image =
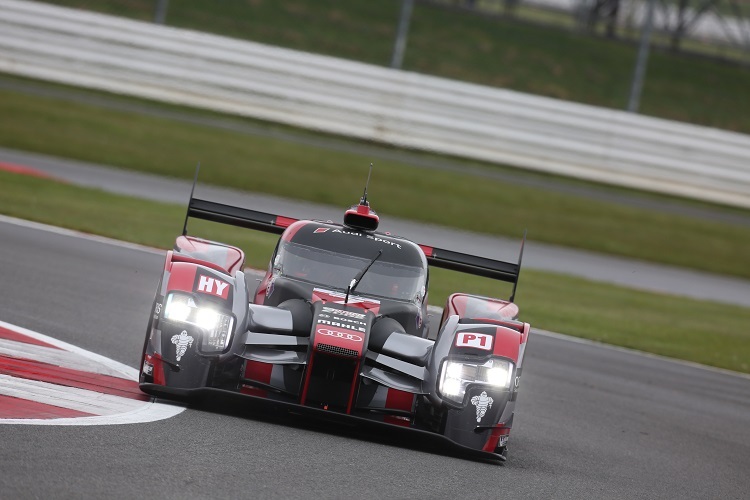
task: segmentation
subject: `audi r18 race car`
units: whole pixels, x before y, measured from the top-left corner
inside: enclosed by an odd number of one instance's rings
[[[404,238],[377,231],[379,218],[369,205],[366,190],[359,204],[344,212],[343,224],[308,220],[298,220],[194,198],[191,192],[184,230],[167,256],[150,317],[143,353],[139,387],[150,395],[187,400],[206,393],[248,398],[298,413],[403,427],[439,438],[463,451],[504,461],[530,325],[518,320],[518,307],[513,303],[524,245],[517,264],[416,244]],[[244,255],[239,248],[186,235],[189,217],[281,234],[266,272],[255,291],[248,288],[243,271]],[[427,305],[430,266],[460,271],[513,283],[513,293],[509,301],[458,293],[449,296],[438,325],[429,325]]]

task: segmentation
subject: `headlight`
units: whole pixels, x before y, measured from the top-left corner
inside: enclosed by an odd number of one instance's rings
[[[181,322],[186,321],[191,312],[191,308],[197,308],[197,306],[192,298],[173,294],[168,297],[164,312],[164,317],[167,319]]]
[[[513,364],[506,360],[493,358],[483,364],[452,360],[447,360],[443,365],[440,376],[439,391],[442,396],[457,403],[462,403],[467,387],[471,384],[483,384],[502,389],[509,389],[513,371]]]
[[[206,308],[199,308],[195,316],[195,320],[197,325],[202,328],[206,330],[210,330],[215,329],[219,320],[221,315],[216,311]]]
[[[187,323],[201,328],[205,333],[202,337],[201,350],[205,352],[217,352],[225,350],[228,346],[231,338],[233,323],[233,317],[225,314],[209,306],[199,306],[192,296],[173,293],[168,296],[164,310],[164,318],[171,321]]]

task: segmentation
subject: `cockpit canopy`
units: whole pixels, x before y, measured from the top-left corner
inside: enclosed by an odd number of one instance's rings
[[[409,241],[368,232],[362,232],[325,224],[307,222],[300,228],[289,227],[290,236],[282,237],[273,264],[275,274],[343,291],[348,287],[352,279],[369,264],[381,249],[383,253],[368,270],[356,288],[356,294],[413,302],[423,300],[427,283],[427,266],[425,256],[418,247]]]

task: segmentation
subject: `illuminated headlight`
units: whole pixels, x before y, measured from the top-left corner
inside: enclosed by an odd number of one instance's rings
[[[221,315],[217,311],[207,308],[199,308],[195,315],[195,321],[198,326],[206,330],[210,330],[215,329],[219,320]]]
[[[192,309],[197,308],[197,306],[192,297],[172,294],[168,297],[164,312],[164,317],[169,320],[185,322],[190,315]]]
[[[506,360],[492,358],[483,364],[449,360],[444,363],[441,372],[439,386],[439,392],[443,397],[458,403],[462,403],[467,387],[471,384],[482,384],[501,389],[509,389],[513,371],[513,364]]]
[[[198,306],[192,296],[172,293],[168,296],[164,311],[164,319],[184,323],[196,326],[204,331],[201,344],[201,350],[205,352],[217,352],[225,350],[228,346],[231,338],[233,323],[233,317],[225,314],[211,307]]]

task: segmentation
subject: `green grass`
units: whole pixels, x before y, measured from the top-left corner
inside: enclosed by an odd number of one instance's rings
[[[587,36],[573,31],[456,11],[418,2],[415,6],[404,65],[405,69],[563,99],[620,109],[625,107],[637,49],[637,44]],[[170,1],[167,24],[382,65],[389,64],[401,0],[223,0],[219,3],[200,0]],[[641,113],[750,133],[750,68],[653,49],[642,98]],[[86,8],[147,21],[153,18],[155,0],[48,0],[56,4]]]
[[[202,160],[201,182],[342,206],[354,203],[362,188],[369,157],[264,137],[254,136],[127,112],[105,110],[98,107],[0,90],[0,145],[100,163],[174,177],[191,178],[194,163]],[[370,188],[371,202],[382,215],[403,217],[482,232],[519,237],[527,227],[533,240],[540,241],[750,278],[750,261],[746,254],[750,244],[750,227],[722,224],[604,202],[447,171],[427,170],[395,161],[378,161]]]
[[[523,319],[536,327],[645,351],[743,372],[750,372],[750,309],[636,291],[543,272],[524,271],[517,296]],[[0,213],[157,247],[170,248],[182,225],[185,207],[140,200],[42,179],[0,172]],[[191,225],[191,234],[236,244],[245,250],[249,266],[264,268],[275,244],[275,236],[195,220]],[[509,287],[489,280],[437,269],[431,275],[430,303],[442,306],[449,292],[460,291],[507,297]]]

